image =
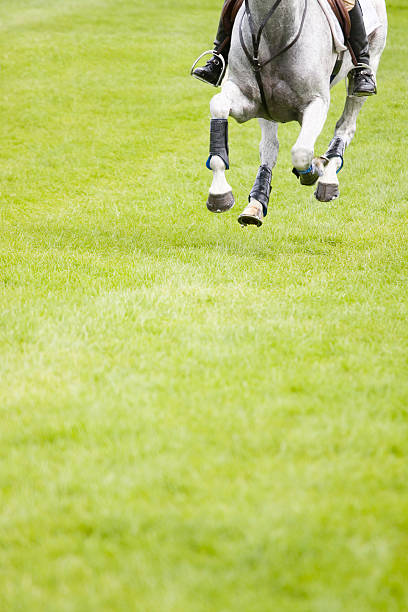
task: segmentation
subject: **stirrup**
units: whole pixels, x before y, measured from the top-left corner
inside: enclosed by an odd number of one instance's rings
[[[195,78],[207,84],[215,87],[219,87],[224,77],[226,70],[226,63],[224,58],[221,54],[213,50],[209,50],[204,52],[196,59],[191,68],[190,74]],[[194,70],[202,58],[207,55],[215,56],[221,60],[222,64],[222,70],[219,78],[215,85],[211,83],[194,74]]]
[[[347,75],[348,80],[347,95],[351,97],[355,97],[352,92],[354,85],[354,75],[352,74],[355,69],[362,68],[368,69],[371,72],[375,85],[377,91],[377,84],[375,76],[372,68],[369,64],[361,63],[356,64],[358,65],[353,65],[353,66],[349,71]]]

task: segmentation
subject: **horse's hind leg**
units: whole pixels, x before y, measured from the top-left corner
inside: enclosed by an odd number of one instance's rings
[[[315,197],[320,201],[331,201],[339,196],[339,183],[337,175],[343,165],[343,158],[345,149],[353,139],[356,129],[357,118],[366,98],[347,96],[343,113],[336,125],[334,136],[324,156],[319,159],[323,160],[324,168],[323,174],[320,178],[315,193]]]
[[[267,209],[269,201],[271,186],[272,170],[276,165],[279,147],[277,135],[278,123],[261,119],[259,121],[261,127],[262,135],[260,146],[260,158],[261,164],[259,168],[255,182],[249,196],[247,206],[238,218],[239,223],[244,226],[247,225],[255,225],[259,227],[267,213]]]

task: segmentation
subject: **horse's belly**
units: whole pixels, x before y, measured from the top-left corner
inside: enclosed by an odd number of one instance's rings
[[[269,118],[279,123],[285,123],[293,121],[299,121],[300,112],[296,111],[292,108],[285,108],[282,106],[276,105],[271,103],[268,108],[269,112]]]

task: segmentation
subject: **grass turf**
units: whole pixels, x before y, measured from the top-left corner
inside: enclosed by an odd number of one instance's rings
[[[379,95],[366,103],[341,176],[341,199],[322,205],[290,175],[290,150],[298,130],[296,124],[280,127],[281,150],[269,213],[262,230],[242,230],[236,221],[257,171],[258,124],[239,126],[230,121],[231,169],[229,176],[239,205],[228,215],[213,216],[204,209],[210,175],[204,167],[208,144],[210,89],[186,76],[193,58],[211,42],[219,8],[215,0],[202,7],[191,1],[143,3],[126,0],[3,0],[0,9],[0,144],[1,361],[0,366],[0,611],[105,611],[398,612],[408,609],[408,477],[407,240],[408,195],[406,183],[406,80],[408,11],[405,4],[389,1],[390,35],[379,73]],[[333,91],[333,108],[316,150],[324,151],[345,98],[342,86]]]

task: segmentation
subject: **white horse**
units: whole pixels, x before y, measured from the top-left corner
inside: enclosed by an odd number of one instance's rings
[[[300,179],[302,184],[311,185],[317,181],[316,198],[321,201],[330,201],[339,195],[338,172],[342,165],[344,152],[355,134],[357,117],[366,98],[347,95],[343,113],[336,125],[334,136],[325,155],[321,157],[314,157],[314,146],[326,120],[330,102],[330,87],[346,77],[352,66],[350,54],[346,52],[341,70],[331,84],[330,80],[338,55],[334,48],[332,33],[327,19],[318,0],[246,0],[236,17],[229,56],[229,73],[223,83],[221,92],[213,97],[210,104],[211,118],[210,155],[206,165],[214,172],[206,207],[213,212],[223,212],[235,205],[232,190],[226,179],[225,170],[229,168],[228,151],[228,118],[230,114],[239,124],[258,117],[261,128],[260,157],[261,163],[257,177],[248,199],[249,203],[238,219],[241,224],[261,225],[267,210],[271,186],[272,170],[276,164],[279,145],[277,136],[278,124],[297,120],[301,126],[299,135],[292,149],[294,172]],[[370,35],[370,64],[375,75],[385,45],[387,32],[387,18],[384,0],[372,0],[381,25]],[[259,42],[259,56],[256,48]]]

